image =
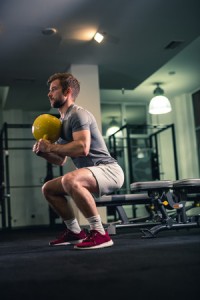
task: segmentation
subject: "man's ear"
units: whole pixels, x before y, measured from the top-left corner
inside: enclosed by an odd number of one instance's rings
[[[68,88],[64,91],[64,96],[66,96],[72,92],[70,91],[72,91],[70,87]]]

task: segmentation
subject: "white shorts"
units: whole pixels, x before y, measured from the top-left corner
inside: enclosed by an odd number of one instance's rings
[[[121,188],[124,182],[124,173],[121,167],[116,163],[111,163],[109,164],[101,164],[97,166],[87,167],[93,174],[93,175],[96,179],[99,187],[99,194],[94,194],[95,197],[99,197],[104,195],[113,193]]]

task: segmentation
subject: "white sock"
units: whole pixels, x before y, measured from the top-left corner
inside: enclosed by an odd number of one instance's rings
[[[93,216],[89,218],[87,218],[88,221],[90,226],[90,230],[96,230],[102,234],[104,235],[105,233],[105,231],[102,224],[100,215],[96,215],[98,216]]]
[[[78,233],[76,234],[80,233],[81,229],[78,222],[76,218],[75,218],[68,220],[64,220],[64,222],[68,229],[75,233]]]

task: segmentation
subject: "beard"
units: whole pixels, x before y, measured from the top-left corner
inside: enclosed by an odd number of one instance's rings
[[[61,100],[56,100],[52,103],[52,107],[55,108],[60,108],[64,105],[66,101],[63,99],[59,99]]]

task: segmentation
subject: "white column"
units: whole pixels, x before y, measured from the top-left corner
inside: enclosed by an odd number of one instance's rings
[[[73,74],[77,79],[80,83],[80,93],[77,99],[76,100],[76,104],[81,106],[85,108],[91,112],[95,117],[100,130],[101,130],[102,124],[101,120],[100,99],[99,77],[98,72],[98,66],[94,65],[72,65],[69,72]]]
[[[174,106],[174,120],[176,132],[177,152],[178,161],[179,169],[179,175],[180,179],[191,178],[199,178],[198,158],[198,154],[196,141],[195,128],[194,116],[192,99],[191,95],[187,94],[182,94],[182,95],[175,97]]]
[[[99,83],[98,66],[94,65],[72,65],[69,71],[73,76],[75,76],[80,83],[80,93],[77,99],[76,100],[76,104],[81,106],[91,112],[94,116],[95,117],[100,130],[101,132],[102,128],[100,104],[100,92]],[[104,224],[105,223],[107,222],[106,209],[105,207],[99,208],[98,206],[98,210]],[[76,211],[76,216],[79,221],[80,225],[88,224],[87,222],[81,213],[77,210]]]

